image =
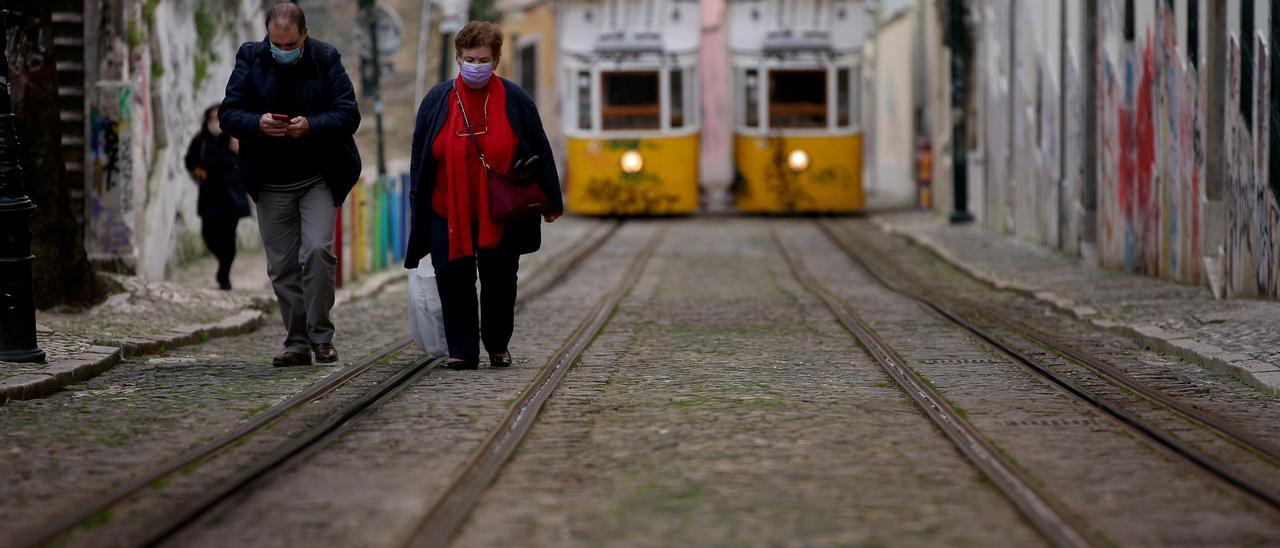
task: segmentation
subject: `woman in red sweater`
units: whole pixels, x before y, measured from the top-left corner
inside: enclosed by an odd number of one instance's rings
[[[488,22],[471,22],[454,37],[461,71],[459,78],[438,85],[422,100],[414,133],[411,172],[411,197],[414,214],[405,266],[412,268],[428,252],[437,276],[450,356],[444,367],[454,369],[477,369],[480,343],[484,343],[492,367],[508,367],[513,362],[508,347],[512,335],[519,255],[536,251],[540,243],[538,219],[527,222],[499,223],[491,218],[486,173],[478,148],[492,168],[506,171],[515,159],[537,156],[537,182],[552,205],[543,219],[552,223],[564,208],[558,178],[547,139],[532,99],[514,83],[492,75],[498,63],[503,40],[502,29]],[[481,287],[478,311],[475,287],[477,270]]]

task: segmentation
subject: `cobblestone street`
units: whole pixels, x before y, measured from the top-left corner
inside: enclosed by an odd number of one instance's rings
[[[993,287],[935,253],[864,219],[778,219],[710,217],[658,221],[563,220],[547,230],[543,251],[524,258],[512,370],[443,371],[403,339],[408,335],[403,280],[337,308],[341,363],[276,369],[266,363],[284,334],[274,316],[255,331],[126,360],[100,376],[43,398],[0,406],[1,545],[53,540],[68,545],[280,546],[432,544],[444,499],[462,517],[442,537],[459,546],[860,545],[1040,545],[1075,537],[1084,545],[1266,545],[1280,537],[1276,452],[1280,401],[1251,383],[1085,320],[1025,292]],[[1118,384],[1069,354],[1081,351],[1192,410],[1177,410]],[[919,390],[929,392],[947,420],[973,429],[996,469],[919,404]],[[245,435],[168,473],[151,476],[164,464],[250,423]],[[362,366],[366,356],[379,356],[334,388],[293,405],[299,395]],[[514,451],[489,461],[491,440],[514,440]],[[106,502],[103,497],[141,479],[143,487]],[[1053,332],[1060,347],[1046,347],[1030,333]],[[1033,332],[998,323],[977,302]],[[919,301],[911,287],[957,300]],[[903,387],[898,362],[923,388]],[[549,394],[544,403],[522,403],[537,392]],[[507,426],[529,420],[528,434]],[[283,413],[258,427],[254,419]],[[883,283],[877,273],[901,272]],[[59,524],[78,511],[83,520]]]

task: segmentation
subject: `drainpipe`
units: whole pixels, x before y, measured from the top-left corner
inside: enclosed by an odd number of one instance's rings
[[[964,30],[964,9],[963,0],[948,0],[948,25],[947,30],[951,61],[951,100],[953,124],[952,129],[952,167],[954,204],[950,222],[954,224],[968,223],[973,220],[973,215],[967,210],[968,188],[966,126],[965,90],[966,60],[969,45]]]

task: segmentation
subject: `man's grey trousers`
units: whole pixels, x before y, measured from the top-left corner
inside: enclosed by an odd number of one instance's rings
[[[335,328],[329,316],[335,297],[335,272],[336,258],[333,252],[334,227],[337,209],[334,205],[332,195],[325,184],[319,183],[302,190],[290,192],[261,191],[257,203],[258,223],[268,262],[268,271],[287,333],[284,345],[285,351],[309,354],[311,344],[332,343]]]

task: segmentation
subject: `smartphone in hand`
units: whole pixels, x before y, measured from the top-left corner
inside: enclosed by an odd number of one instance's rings
[[[270,115],[273,120],[284,122],[287,122],[292,119],[292,116],[285,114],[277,114],[273,113]]]

